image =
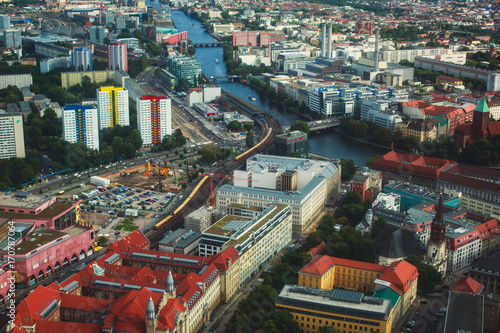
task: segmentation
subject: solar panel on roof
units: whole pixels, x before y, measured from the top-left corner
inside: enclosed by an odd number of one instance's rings
[[[332,300],[336,300],[354,303],[359,303],[363,300],[364,294],[360,292],[356,292],[345,290],[341,290],[338,289],[334,290],[330,297]]]

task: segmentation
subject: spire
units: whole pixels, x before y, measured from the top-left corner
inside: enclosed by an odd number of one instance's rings
[[[432,222],[431,229],[430,241],[434,242],[435,243],[441,243],[445,241],[445,224],[443,214],[443,210],[442,195],[441,193],[436,209],[436,213],[434,218]]]
[[[174,282],[172,274],[170,270],[169,269],[169,273],[167,279],[167,292],[172,292],[174,289]]]
[[[436,209],[436,214],[434,220],[435,221],[440,222],[442,223],[444,219],[443,216],[443,209],[442,198],[442,194],[441,192],[439,199]]]
[[[147,311],[147,318],[150,319],[154,319],[155,315],[155,309],[154,304],[151,297],[150,298],[148,302]]]

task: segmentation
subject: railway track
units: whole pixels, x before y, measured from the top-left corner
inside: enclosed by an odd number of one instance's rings
[[[176,208],[175,213],[182,205],[186,205],[177,214],[171,215],[165,218],[166,222],[162,224],[159,221],[160,227],[146,232],[147,237],[151,243],[151,248],[156,248],[157,244],[163,237],[166,232],[170,230],[175,230],[183,226],[184,222],[184,217],[206,204],[210,197],[210,182],[204,177],[199,181],[204,183],[198,188],[196,193],[193,193],[199,184],[198,182],[189,195],[186,195],[186,201]],[[281,132],[281,125],[271,116],[266,114],[263,121],[258,119],[254,119],[261,127],[266,135],[262,141],[253,149],[243,153],[233,160],[229,160],[215,170],[214,173],[223,174],[230,174],[235,170],[243,166],[248,158],[256,154],[264,152],[271,147],[277,134]],[[214,177],[213,180],[214,191],[226,180]],[[193,194],[192,198],[189,197]]]

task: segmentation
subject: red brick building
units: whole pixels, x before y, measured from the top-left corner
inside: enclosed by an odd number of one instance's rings
[[[279,32],[252,31],[242,31],[240,32],[233,32],[233,46],[259,46],[257,47],[268,46],[271,42],[282,41],[286,41],[286,34]]]
[[[221,302],[227,302],[237,289],[230,286],[240,279],[234,273],[239,272],[238,253],[231,247],[220,253],[208,257],[186,256],[165,252],[149,251],[149,242],[140,231],[135,231],[127,237],[111,245],[108,252],[59,285],[54,282],[47,287],[40,286],[17,307],[14,324],[8,327],[7,332],[31,332],[34,328],[55,333],[64,333],[74,330],[93,333],[102,332],[156,333],[181,332],[196,332],[209,321],[212,313]],[[126,250],[149,259],[137,267],[129,266],[123,258],[131,255]],[[153,261],[160,261],[171,266],[162,266],[160,270],[151,269],[147,263]],[[204,264],[191,271],[187,269],[193,266],[196,259]],[[184,273],[171,273],[174,266]]]

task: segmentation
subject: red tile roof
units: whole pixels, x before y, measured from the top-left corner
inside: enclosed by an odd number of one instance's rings
[[[123,254],[127,254],[130,248],[146,249],[150,249],[150,242],[142,232],[138,229],[117,242],[110,244],[105,252],[113,251],[121,255]]]
[[[330,269],[335,266],[341,266],[353,268],[357,269],[361,269],[379,272],[383,272],[386,268],[386,266],[347,259],[339,258],[335,257],[331,257],[327,255],[320,255],[311,260],[310,262],[299,271],[299,273],[317,276],[323,276]]]
[[[378,279],[392,283],[397,288],[405,292],[411,287],[412,281],[416,280],[419,274],[416,267],[412,265],[404,260],[400,260],[392,263],[387,267],[385,267],[385,270],[382,274]]]
[[[488,221],[476,226],[476,229],[480,232],[481,236],[481,239],[487,239],[493,235],[494,234],[500,234],[500,223],[495,219]]]
[[[166,305],[161,311],[158,320],[158,329],[173,332],[176,326],[176,320],[178,313],[186,311],[186,309],[178,298],[169,298]]]
[[[481,293],[484,287],[484,285],[469,277],[465,277],[456,281],[450,290],[451,291],[474,294],[477,295]]]
[[[312,255],[313,259],[314,258],[319,255],[322,254],[326,245],[326,244],[323,240],[317,247],[313,248],[307,252]]]
[[[453,161],[416,155],[397,153],[395,151],[391,151],[382,157],[376,160],[373,165],[373,168],[382,170],[386,170],[405,174],[409,174],[437,179],[442,171],[446,168],[457,163]]]
[[[103,299],[83,296],[70,294],[64,294],[60,303],[60,307],[76,309],[88,311],[93,312],[99,312],[104,310],[108,308],[108,306],[114,301]]]
[[[62,294],[61,292],[48,288],[44,286],[39,286],[30,294],[17,306],[16,310],[17,312],[15,322],[16,326],[32,325],[38,320],[42,320],[41,313],[50,306],[54,300],[59,301],[61,300]]]
[[[41,321],[37,321],[35,332],[38,333],[63,333],[74,332],[97,333],[101,333],[102,331],[103,325],[98,324],[82,323],[69,322],[51,321],[47,321],[43,320]]]
[[[335,266],[333,258],[327,255],[321,255],[323,256],[318,256],[313,259],[300,270],[299,273],[317,276],[322,276],[332,268]]]

